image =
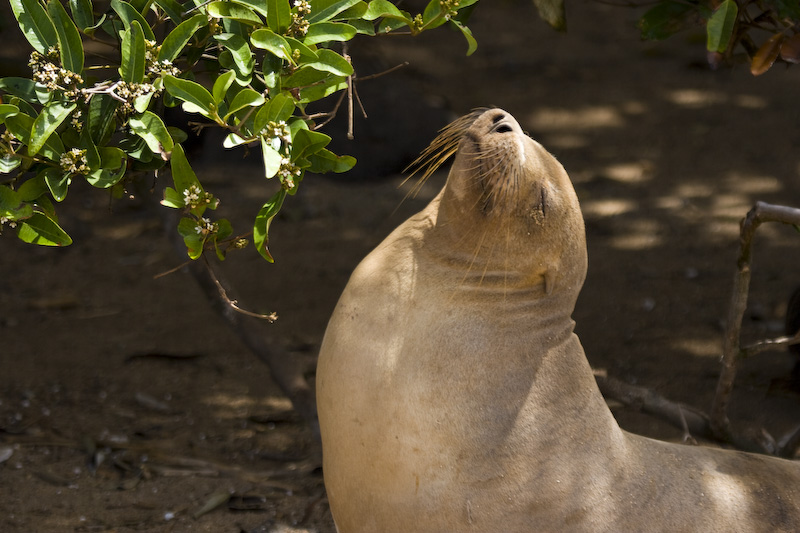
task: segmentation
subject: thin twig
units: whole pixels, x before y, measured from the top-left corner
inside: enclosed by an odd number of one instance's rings
[[[262,319],[271,322],[275,322],[278,318],[277,314],[273,312],[269,314],[262,314],[249,311],[238,306],[238,302],[229,298],[226,291],[220,282],[204,255],[203,258],[205,265],[211,278],[215,284],[223,301],[231,308],[237,312],[250,317]]]
[[[752,246],[755,232],[759,225],[765,222],[779,222],[787,224],[800,225],[800,209],[757,202],[742,221],[740,232],[741,251],[737,264],[737,270],[734,280],[723,343],[722,366],[710,415],[711,429],[717,439],[732,442],[734,438],[727,414],[736,374],[738,358],[741,352],[741,326],[747,303],[751,273]]]
[[[192,262],[191,258],[190,260],[187,261],[173,268],[155,275],[154,274],[153,279],[158,279],[165,276],[169,275],[183,268]]]
[[[747,358],[767,350],[785,346],[800,344],[800,329],[794,336],[785,336],[771,339],[767,339],[751,344],[740,349],[740,358]]]

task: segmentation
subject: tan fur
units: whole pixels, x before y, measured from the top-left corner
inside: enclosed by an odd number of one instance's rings
[[[794,531],[800,529],[800,468],[792,462],[734,452],[662,443],[626,433],[618,427],[599,392],[570,318],[587,269],[583,220],[573,188],[563,167],[536,142],[524,135],[511,115],[495,108],[468,116],[443,135],[431,156],[434,166],[443,163],[437,155],[457,142],[458,152],[444,189],[423,211],[409,219],[363,260],[353,274],[330,321],[321,350],[317,375],[318,408],[322,435],[325,482],[333,515],[341,533],[362,532],[693,531],[711,532]]]

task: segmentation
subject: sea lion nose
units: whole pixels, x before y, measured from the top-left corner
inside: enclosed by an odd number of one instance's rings
[[[491,132],[496,133],[508,133],[514,131],[513,125],[514,119],[508,114],[503,111],[498,109],[491,112],[494,116],[491,116],[492,127]]]

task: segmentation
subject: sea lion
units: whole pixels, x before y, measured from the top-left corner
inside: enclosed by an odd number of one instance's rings
[[[402,224],[359,264],[349,281],[330,320],[321,349],[317,374],[318,407],[323,450],[323,473],[333,516],[340,532],[366,532],[695,531],[710,532],[797,531],[800,526],[800,466],[789,461],[738,452],[665,443],[627,433],[619,428],[601,395],[573,327],[572,311],[586,274],[587,261],[584,224],[576,195],[564,167],[539,144],[524,134],[512,116],[498,108],[472,113],[446,128],[423,156],[431,171],[455,151],[455,159],[444,188],[425,209]]]

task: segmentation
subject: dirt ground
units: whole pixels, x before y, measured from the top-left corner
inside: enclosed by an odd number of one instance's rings
[[[251,251],[232,256],[223,267],[242,292],[244,307],[280,314],[271,334],[311,371],[329,314],[352,269],[389,231],[427,202],[443,183],[444,175],[433,178],[416,198],[406,199],[398,170],[451,119],[477,106],[502,106],[561,160],[575,183],[587,223],[589,274],[574,316],[591,365],[625,382],[646,386],[670,398],[708,411],[718,374],[721,337],[737,255],[738,222],[756,200],[800,206],[800,136],[797,93],[800,70],[779,67],[755,79],[743,65],[713,73],[704,66],[703,35],[684,35],[665,43],[641,43],[635,25],[639,11],[592,2],[569,2],[569,33],[557,35],[538,20],[529,1],[481,2],[470,25],[480,45],[473,57],[464,57],[466,46],[457,32],[440,31],[416,40],[392,38],[353,47],[358,74],[368,75],[407,60],[411,64],[390,76],[362,83],[362,98],[371,118],[356,121],[357,144],[342,146],[363,160],[356,176],[308,177],[273,226],[271,248],[278,262],[270,266]],[[75,185],[61,209],[61,220],[76,242],[63,250],[25,246],[7,230],[0,241],[0,529],[5,532],[185,532],[334,531],[324,494],[318,442],[274,384],[267,370],[211,310],[191,277],[183,272],[153,279],[182,262],[165,239],[160,220],[137,201],[110,203],[104,193]],[[788,296],[800,282],[800,236],[790,228],[764,226],[758,232],[751,299],[744,330],[746,341],[780,334]],[[777,438],[800,424],[800,396],[786,385],[793,359],[783,349],[743,362],[730,411],[735,427],[762,426]],[[194,164],[207,187],[223,199],[222,213],[246,225],[270,192],[255,162],[206,147]],[[669,440],[680,440],[681,431],[633,409],[611,404],[622,426],[631,431]]]

